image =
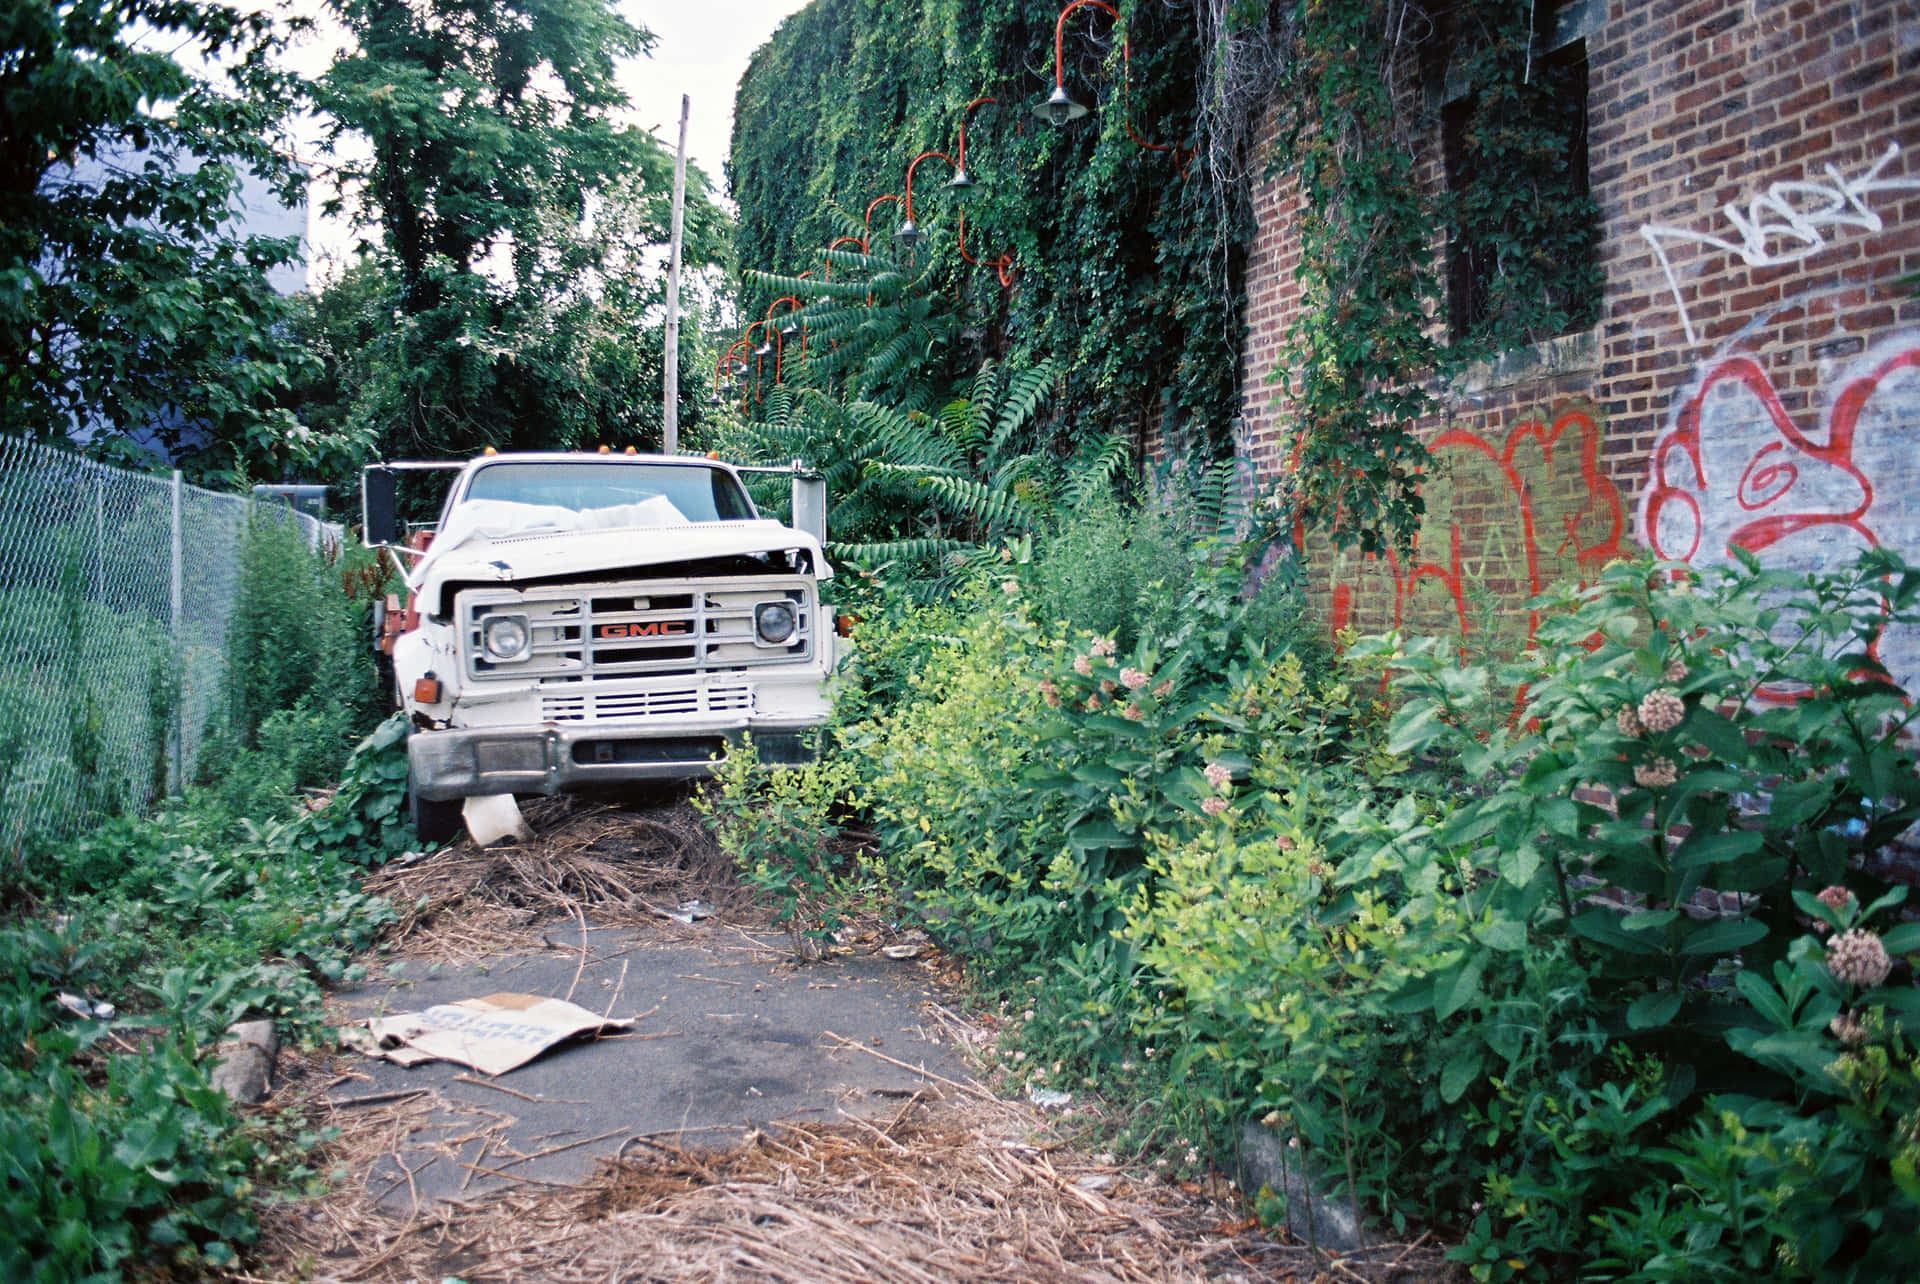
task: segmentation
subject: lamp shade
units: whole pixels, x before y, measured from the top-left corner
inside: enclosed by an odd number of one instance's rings
[[[1035,114],[1056,126],[1061,126],[1088,114],[1091,109],[1073,99],[1063,84],[1057,83],[1049,97],[1035,108]]]

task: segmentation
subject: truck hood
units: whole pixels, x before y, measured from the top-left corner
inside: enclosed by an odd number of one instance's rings
[[[692,560],[803,549],[810,553],[818,580],[830,579],[833,573],[814,537],[766,519],[702,523],[672,522],[607,528],[523,530],[502,534],[471,523],[459,524],[463,504],[427,553],[407,577],[408,586],[418,594],[444,582],[513,582],[557,576],[617,571]]]

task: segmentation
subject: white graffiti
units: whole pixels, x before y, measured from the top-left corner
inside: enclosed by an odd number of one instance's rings
[[[1799,261],[1826,247],[1830,231],[1850,229],[1872,234],[1884,230],[1884,220],[1868,206],[1867,198],[1878,193],[1920,191],[1920,177],[1881,179],[1880,174],[1901,153],[1898,143],[1891,143],[1869,169],[1848,179],[1831,164],[1824,167],[1830,182],[1792,181],[1774,183],[1742,208],[1730,202],[1721,211],[1740,239],[1733,240],[1686,228],[1649,224],[1641,226],[1640,234],[1651,245],[1668,282],[1689,343],[1698,343],[1668,251],[1670,243],[1704,246],[1737,256],[1752,268]]]

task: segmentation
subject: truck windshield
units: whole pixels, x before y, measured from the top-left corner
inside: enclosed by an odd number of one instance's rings
[[[735,478],[725,470],[694,465],[681,466],[614,459],[588,462],[506,462],[485,466],[474,472],[465,497],[470,500],[485,499],[584,511],[625,506],[664,497],[689,522],[748,520],[754,516],[751,505]]]

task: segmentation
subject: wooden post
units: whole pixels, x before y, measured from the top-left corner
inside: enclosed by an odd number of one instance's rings
[[[672,205],[669,268],[666,295],[666,317],[664,334],[663,453],[673,454],[678,452],[678,411],[677,388],[679,373],[679,281],[683,232],[688,120],[690,112],[690,96],[682,94]]]

